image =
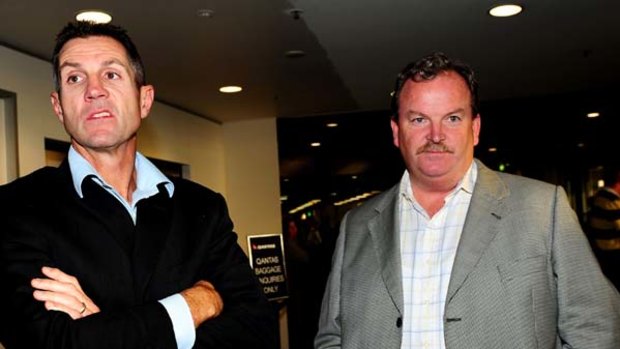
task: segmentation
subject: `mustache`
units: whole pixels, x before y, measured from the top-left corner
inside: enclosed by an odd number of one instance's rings
[[[416,155],[419,154],[427,152],[441,152],[454,153],[453,149],[452,149],[446,145],[442,142],[436,143],[431,142],[427,142],[427,143],[420,147],[416,150]]]

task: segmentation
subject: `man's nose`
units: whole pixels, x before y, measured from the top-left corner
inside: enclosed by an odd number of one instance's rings
[[[443,129],[441,123],[431,123],[429,134],[428,133],[427,139],[434,143],[438,143],[442,142],[445,138],[445,136],[443,133]]]
[[[89,77],[87,87],[86,94],[85,96],[87,100],[91,100],[96,99],[107,96],[107,91],[98,77]]]

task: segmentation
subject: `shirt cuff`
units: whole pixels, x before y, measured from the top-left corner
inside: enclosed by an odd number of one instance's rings
[[[178,349],[191,349],[196,341],[196,334],[192,317],[188,304],[180,294],[175,294],[159,301],[165,308],[172,322]]]

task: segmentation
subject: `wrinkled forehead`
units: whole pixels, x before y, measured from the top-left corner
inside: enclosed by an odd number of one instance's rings
[[[406,81],[404,84],[399,97],[401,103],[406,99],[413,97],[431,95],[435,96],[442,95],[452,96],[454,98],[466,98],[467,100],[471,100],[471,93],[465,80],[457,73],[450,71],[442,72],[430,78],[422,78],[418,76],[414,76]]]
[[[115,60],[124,64],[129,65],[129,60],[128,55],[126,50],[122,44],[113,38],[105,36],[90,36],[74,38],[67,41],[60,51],[59,56],[59,63],[61,66],[64,62],[71,61],[77,61],[89,59],[110,60]]]

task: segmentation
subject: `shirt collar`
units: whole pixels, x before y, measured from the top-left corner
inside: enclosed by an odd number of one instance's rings
[[[145,157],[141,153],[136,152],[135,167],[137,172],[136,185],[136,192],[140,192],[151,191],[160,184],[163,183],[168,193],[169,197],[172,197],[174,190],[174,184],[153,164]],[[105,187],[111,188],[100,176],[90,163],[71,146],[68,153],[68,160],[74,188],[79,196],[83,199],[82,184],[86,177],[93,176]]]

